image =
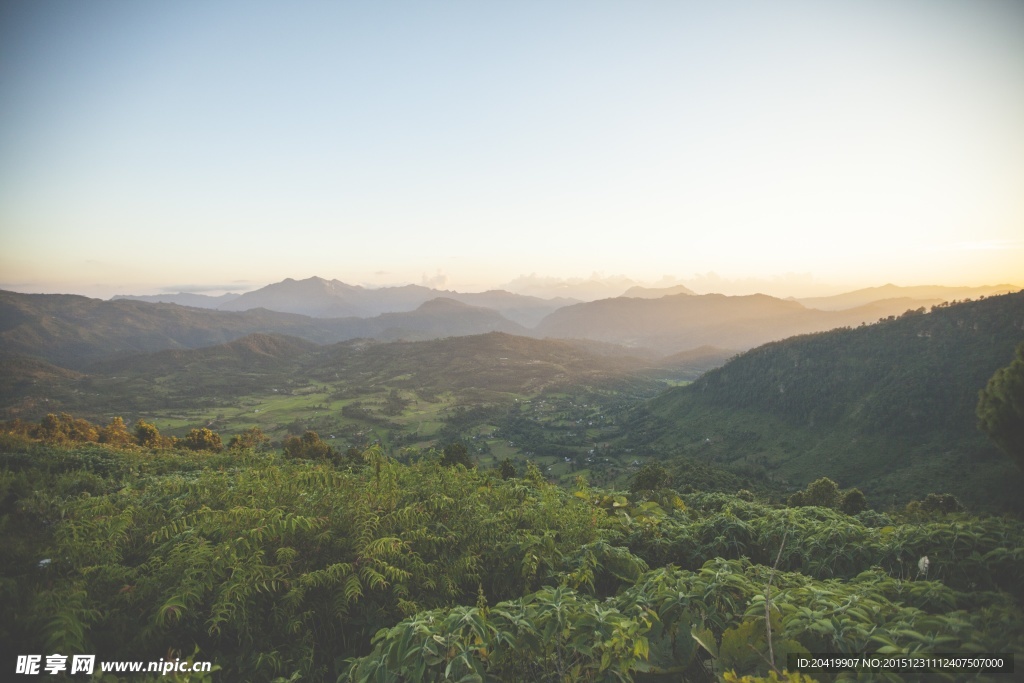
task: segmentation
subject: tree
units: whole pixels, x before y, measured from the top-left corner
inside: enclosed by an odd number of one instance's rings
[[[137,443],[141,446],[151,448],[158,448],[163,446],[163,439],[155,425],[140,420],[136,425],[135,432],[135,436]]]
[[[345,463],[355,466],[361,466],[367,463],[366,461],[363,450],[355,446],[351,446],[344,452],[345,459]]]
[[[947,514],[965,511],[964,508],[957,498],[951,494],[943,494],[929,493],[920,503],[920,508],[923,512]]]
[[[811,506],[816,506],[834,509],[838,507],[838,503],[840,497],[838,484],[830,479],[823,477],[809,484],[804,493],[805,500],[804,505]]]
[[[334,451],[328,444],[323,441],[315,431],[307,431],[300,437],[290,436],[285,439],[283,446],[285,456],[293,458],[301,458],[322,460],[333,459]]]
[[[459,442],[455,442],[444,447],[440,463],[442,466],[451,467],[460,464],[469,469],[476,466],[469,454],[465,445]]]
[[[118,416],[111,419],[107,426],[102,428],[99,433],[99,442],[117,446],[124,446],[132,443],[132,438],[122,418]]]
[[[852,488],[844,493],[841,497],[840,506],[840,510],[847,515],[854,515],[867,509],[868,507],[866,498],[861,490],[857,488]]]
[[[219,452],[223,450],[222,441],[220,435],[207,428],[189,430],[183,440],[183,445],[187,448],[194,451],[204,451]]]
[[[61,442],[66,440],[67,436],[65,426],[59,418],[54,413],[48,413],[40,422],[39,426],[36,430],[36,436],[41,440],[48,442]]]
[[[1014,360],[1007,366],[996,371],[983,390],[979,392],[979,399],[976,411],[979,428],[986,432],[996,445],[1014,460],[1018,467],[1024,468],[1024,343],[1017,346]]]
[[[838,485],[828,477],[822,477],[808,485],[805,490],[796,492],[789,496],[787,503],[791,507],[815,506],[833,509],[838,509],[844,504],[845,496],[841,495]],[[853,493],[857,489],[853,489],[846,495],[853,495],[848,505],[852,507],[857,505],[856,500],[857,494]],[[862,499],[863,494],[858,491]]]
[[[502,459],[498,468],[498,472],[501,477],[506,480],[518,477],[518,472],[511,459],[507,458]]]
[[[36,436],[41,440],[53,443],[76,442],[94,442],[98,440],[99,436],[98,430],[88,421],[81,419],[76,419],[66,413],[62,413],[58,416],[51,413],[45,416],[36,430]]]
[[[634,493],[638,493],[642,491],[650,491],[663,488],[668,488],[671,484],[672,478],[666,468],[659,463],[646,463],[633,477],[630,486],[630,491]]]
[[[257,450],[269,443],[270,439],[262,431],[259,426],[255,426],[231,437],[228,444],[229,450],[239,450],[250,449]]]

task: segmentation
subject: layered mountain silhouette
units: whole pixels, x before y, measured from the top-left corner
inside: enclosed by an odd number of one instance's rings
[[[682,285],[676,285],[671,287],[659,288],[651,288],[640,286],[632,286],[621,295],[625,298],[639,298],[652,299],[681,294],[693,295],[697,293]]]
[[[547,300],[500,291],[464,294],[415,286],[370,289],[315,277],[302,280],[289,279],[225,301],[217,309],[119,298],[108,302],[74,295],[34,295],[0,292],[0,351],[31,356],[75,370],[99,360],[167,349],[185,349],[222,344],[252,333],[286,334],[321,344],[359,338],[386,340],[418,340],[498,331],[516,335],[568,339],[630,347],[629,355],[665,356],[707,346],[738,351],[794,335],[860,325],[941,303],[947,297],[1016,288],[1006,285],[985,288],[885,287],[859,291],[842,296],[806,301],[831,311],[760,294],[748,296],[696,295],[683,288],[629,288],[627,296],[582,303],[565,300]],[[871,298],[890,294],[914,295],[877,300]],[[182,300],[193,301],[202,296],[193,294]],[[851,308],[846,305],[870,300]]]
[[[838,295],[823,297],[800,298],[796,300],[807,307],[823,310],[842,310],[864,305],[881,300],[900,299],[909,299],[921,301],[921,305],[933,303],[984,297],[1016,292],[1022,289],[1018,286],[1003,284],[991,286],[967,287],[954,287],[929,285],[921,286],[901,286],[887,284],[879,287],[866,288]]]
[[[795,335],[872,322],[922,306],[924,302],[908,299],[875,301],[865,306],[839,311],[824,311],[807,308],[800,303],[759,294],[733,297],[717,294],[697,295],[677,294],[654,299],[624,298],[607,299],[564,307],[544,319],[533,331],[538,336],[561,338],[585,338],[630,346],[647,347],[668,354],[704,346],[743,350],[768,342]]]
[[[423,339],[499,331],[523,334],[525,329],[490,309],[471,306],[450,300],[429,301],[408,313],[391,313],[369,318],[322,318],[258,309],[239,312],[229,312],[124,300],[106,301],[71,295],[35,295],[0,291],[0,352],[39,358],[71,369],[82,369],[98,361],[169,349],[192,349],[223,344],[253,333],[283,334],[322,344],[363,337],[386,339]]]
[[[171,294],[145,295],[115,295],[111,300],[124,300],[141,301],[151,303],[169,303],[198,308],[216,309],[225,304],[237,298],[242,295],[235,293],[228,293],[216,296],[185,292]]]
[[[287,279],[244,294],[219,305],[219,310],[242,311],[258,308],[318,317],[370,317],[387,313],[411,312],[431,299],[444,298],[472,306],[490,308],[523,326],[531,326],[561,306],[574,303],[572,299],[558,299],[548,300],[496,290],[479,293],[462,293],[413,285],[372,289],[317,277],[302,280]]]

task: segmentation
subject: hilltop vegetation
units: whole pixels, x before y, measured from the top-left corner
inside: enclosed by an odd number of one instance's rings
[[[934,491],[948,491],[976,505],[1000,506],[1019,502],[1020,475],[976,427],[975,409],[980,391],[995,371],[1010,361],[1015,346],[1024,338],[1024,293],[933,308],[932,313],[910,312],[875,325],[799,337],[761,346],[706,374],[689,386],[671,389],[638,412],[624,438],[638,442],[664,457],[684,455],[756,475],[802,485],[823,474],[851,486],[860,486],[877,504],[895,497],[903,501]]]
[[[102,661],[185,657],[216,662],[227,680],[476,680],[521,681],[701,680],[733,674],[765,675],[790,652],[890,653],[1019,652],[1024,646],[1024,526],[1014,520],[942,514],[916,520],[869,511],[853,516],[817,507],[786,509],[726,494],[601,491],[580,483],[574,491],[550,485],[535,467],[510,480],[479,469],[445,466],[435,452],[403,465],[373,448],[346,462],[313,461],[245,450],[218,453],[93,445],[64,449],[6,436],[0,456],[0,481],[3,485],[0,630],[11,652],[91,652]]]

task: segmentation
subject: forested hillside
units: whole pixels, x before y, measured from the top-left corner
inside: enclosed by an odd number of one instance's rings
[[[794,338],[758,347],[709,372],[689,386],[670,390],[639,411],[628,437],[642,440],[665,458],[679,453],[800,484],[825,474],[861,488],[878,502],[895,496],[901,500],[930,491],[949,490],[978,504],[1019,500],[1020,476],[975,427],[978,393],[995,370],[1009,363],[1016,345],[1024,339],[1024,294],[1017,293],[932,308],[930,313],[912,312],[871,325]]]

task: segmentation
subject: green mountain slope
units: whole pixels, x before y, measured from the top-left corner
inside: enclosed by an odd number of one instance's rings
[[[689,386],[669,390],[638,412],[628,436],[661,456],[687,456],[797,486],[826,475],[846,486],[860,486],[876,504],[910,499],[932,491],[949,491],[978,506],[998,507],[1020,502],[1021,474],[976,430],[974,412],[978,393],[992,373],[1011,359],[1015,345],[1024,339],[1024,293],[935,308],[930,314],[912,313],[874,325],[803,336],[761,346],[708,373]]]

